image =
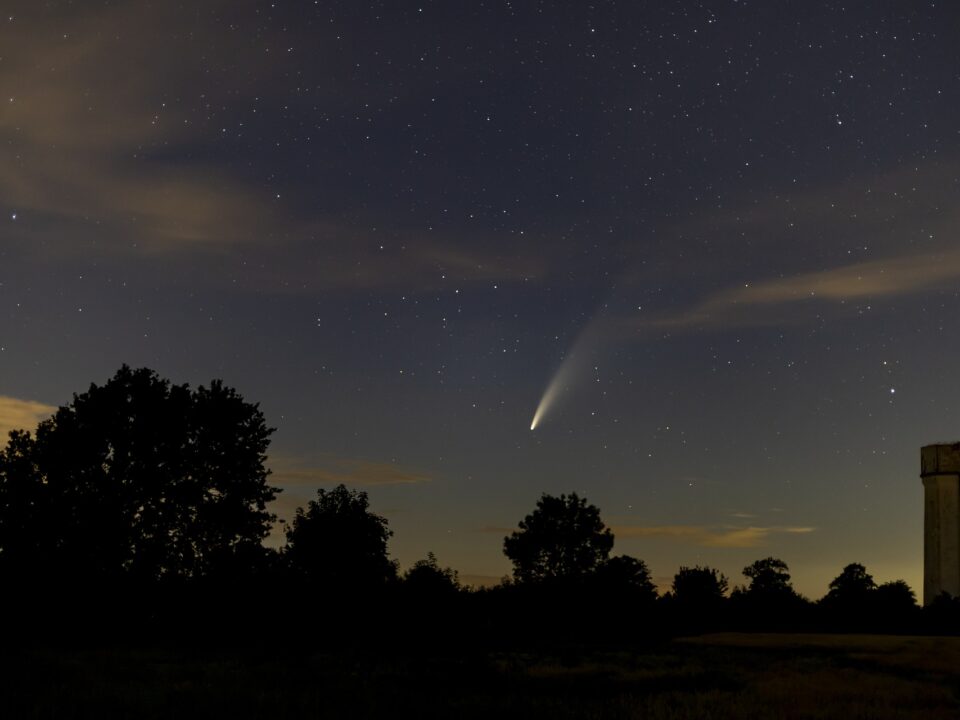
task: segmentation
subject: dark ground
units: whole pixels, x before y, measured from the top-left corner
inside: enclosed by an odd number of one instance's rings
[[[0,718],[390,718],[680,718],[960,718],[960,638],[879,636],[722,634],[669,642],[641,650],[605,651],[569,649],[549,652],[392,651],[294,652],[288,649],[256,650],[7,649],[2,655]]]

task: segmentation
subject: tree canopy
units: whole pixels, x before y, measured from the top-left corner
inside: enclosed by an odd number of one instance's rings
[[[787,564],[782,560],[772,557],[768,557],[754,562],[743,569],[743,575],[750,580],[747,590],[747,594],[753,597],[772,599],[795,596],[795,592],[791,584],[791,578]]]
[[[386,519],[370,511],[367,493],[348,489],[342,483],[331,490],[318,489],[316,500],[310,500],[306,508],[299,508],[286,534],[287,544],[285,555],[290,568],[300,578],[341,590],[365,590],[381,587],[396,577],[396,565],[388,559],[387,544],[392,533],[388,528]]]
[[[708,607],[723,601],[728,589],[728,581],[725,575],[713,568],[697,566],[693,567],[682,566],[674,577],[672,584],[672,594],[677,602],[692,607]]]
[[[599,567],[596,572],[598,586],[602,590],[623,596],[635,603],[649,603],[655,601],[657,597],[656,588],[651,578],[649,569],[644,561],[627,555],[619,555],[610,558]]]
[[[217,380],[193,390],[186,385],[174,385],[147,368],[134,370],[124,365],[104,386],[93,385],[40,424],[34,436],[22,431],[12,433],[0,457],[0,558],[7,569],[43,568],[45,573],[94,579],[198,577],[207,575],[236,554],[258,551],[275,518],[265,509],[278,490],[268,485],[265,455],[271,433],[259,408]]]
[[[823,603],[851,607],[865,604],[868,600],[870,595],[876,588],[876,584],[873,578],[862,564],[852,563],[844,567],[840,575],[830,581],[828,593],[823,599]]]
[[[574,493],[557,497],[545,494],[538,500],[536,508],[519,523],[519,529],[504,539],[504,554],[513,562],[515,579],[522,583],[581,579],[593,573],[607,560],[614,541],[613,533],[602,523],[599,509]]]
[[[452,594],[460,590],[460,585],[457,571],[447,567],[441,567],[434,553],[429,551],[426,558],[417,561],[403,574],[403,585],[407,591],[418,595],[433,596],[440,596]]]

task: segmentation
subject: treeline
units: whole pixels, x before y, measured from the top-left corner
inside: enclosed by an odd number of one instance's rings
[[[432,553],[402,573],[388,555],[388,520],[369,511],[367,494],[341,486],[319,492],[286,526],[284,546],[277,551],[262,544],[277,519],[266,509],[280,489],[269,486],[266,453],[272,432],[258,407],[218,381],[196,389],[170,383],[149,370],[123,367],[104,386],[93,385],[40,424],[35,433],[14,430],[0,456],[0,594],[7,638],[128,642],[251,642],[305,644],[379,643],[474,645],[525,643],[623,644],[686,633],[728,629],[929,632],[956,631],[958,614],[950,597],[921,612],[911,589],[902,580],[878,585],[860,564],[845,566],[823,599],[812,603],[793,589],[787,564],[775,558],[760,559],[744,569],[745,583],[731,589],[724,574],[707,567],[680,567],[669,591],[659,596],[643,560],[611,553],[614,539],[596,507],[576,495],[544,496],[502,544],[514,575],[494,588],[467,588]]]

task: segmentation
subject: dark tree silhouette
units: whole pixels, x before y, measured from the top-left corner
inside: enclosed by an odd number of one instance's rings
[[[875,591],[875,603],[878,613],[884,616],[902,616],[912,613],[918,608],[915,593],[904,580],[896,580],[880,584]]]
[[[830,582],[828,592],[823,600],[825,604],[852,608],[856,607],[865,608],[869,602],[871,593],[876,589],[876,584],[872,576],[866,572],[865,567],[858,563],[851,563],[844,567],[840,575]]]
[[[607,559],[614,541],[611,531],[602,522],[599,509],[574,493],[557,497],[545,494],[538,500],[536,509],[519,523],[519,529],[504,539],[504,554],[513,562],[515,579],[522,583],[563,580],[567,581],[583,579],[596,571]]]
[[[832,628],[859,631],[878,628],[879,620],[876,615],[875,601],[876,597],[876,583],[862,564],[852,563],[843,568],[842,572],[830,582],[828,592],[819,602],[820,611],[825,622]]]
[[[757,629],[775,630],[798,629],[805,627],[811,621],[811,604],[795,591],[791,584],[788,565],[783,561],[772,556],[756,561],[743,569],[743,574],[750,582],[746,588],[735,588],[730,597],[733,612],[740,626]]]
[[[41,531],[46,520],[44,503],[47,488],[43,481],[36,463],[33,439],[29,433],[21,430],[10,432],[8,444],[0,453],[0,570],[8,577],[21,575],[38,561],[42,547],[50,545],[49,539],[44,538]]]
[[[665,613],[664,618],[674,632],[692,632],[696,633],[723,628],[728,621],[727,578],[716,569],[698,566],[692,567],[681,566],[673,579],[671,590],[662,598],[661,607]]]
[[[257,554],[274,518],[265,508],[278,490],[267,485],[268,470],[263,466],[271,432],[258,408],[218,381],[191,391],[187,385],[172,385],[151,370],[123,367],[104,386],[93,385],[38,426],[35,438],[24,432],[14,432],[0,458],[0,566],[15,573],[29,567],[48,576],[88,581],[153,580],[205,577],[237,556]]]
[[[438,597],[447,596],[460,590],[460,586],[457,572],[450,568],[444,568],[440,566],[434,553],[428,552],[427,557],[415,562],[403,575],[403,586],[405,590],[419,596],[427,596]]]
[[[743,569],[743,574],[751,581],[746,591],[749,595],[767,598],[790,596],[795,594],[791,584],[788,566],[784,561],[771,557],[756,561]]]
[[[728,580],[724,575],[715,569],[701,566],[689,567],[682,566],[674,577],[672,584],[672,595],[676,602],[686,607],[708,609],[717,605],[724,600],[728,589]]]
[[[381,588],[396,578],[396,564],[388,559],[387,542],[392,533],[387,527],[387,519],[370,512],[367,493],[348,489],[342,484],[329,491],[318,490],[316,499],[309,502],[306,509],[299,508],[286,534],[287,544],[285,556],[290,568],[296,576],[311,583],[324,585],[336,591],[349,594]]]
[[[643,603],[652,602],[657,599],[656,588],[652,581],[648,567],[642,560],[625,555],[619,555],[609,559],[598,568],[596,572],[597,584],[602,591],[623,597],[634,603]]]

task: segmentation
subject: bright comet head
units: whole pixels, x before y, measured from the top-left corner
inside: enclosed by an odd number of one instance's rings
[[[555,376],[542,397],[533,417],[530,427],[531,431],[535,430],[540,423],[547,410],[553,402],[558,392],[557,385],[558,381],[557,376]]]
[[[597,344],[598,332],[596,318],[579,335],[571,350],[563,360],[551,379],[544,392],[537,407],[530,426],[531,431],[536,429],[557,402],[558,398],[566,392],[584,367],[586,360],[589,356],[587,351]]]

